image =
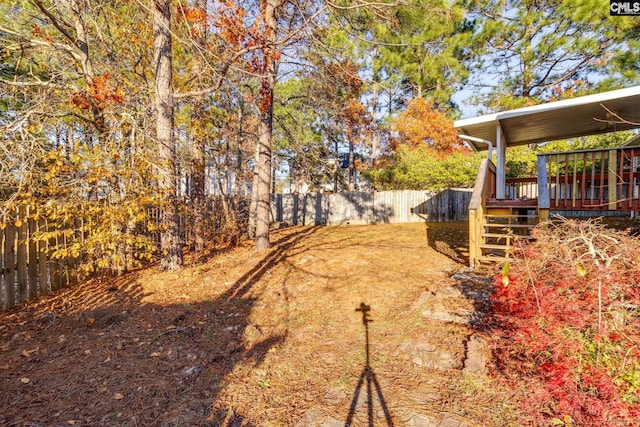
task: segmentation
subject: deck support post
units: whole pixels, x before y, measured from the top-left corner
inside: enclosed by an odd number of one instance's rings
[[[550,195],[548,181],[547,159],[546,155],[538,155],[537,159],[538,191],[538,202],[537,213],[539,222],[544,222],[549,219],[550,203]]]
[[[499,199],[505,199],[506,195],[506,142],[499,122],[496,122],[496,198]]]
[[[608,210],[616,210],[617,206],[617,150],[609,150],[608,155]]]
[[[538,194],[538,210],[543,209],[550,210],[550,195],[548,181],[547,163],[547,159],[546,155],[537,155],[537,172],[538,180],[537,178]]]

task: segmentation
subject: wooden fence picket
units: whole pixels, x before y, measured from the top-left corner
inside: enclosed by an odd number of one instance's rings
[[[4,230],[5,239],[4,240],[4,257],[3,268],[5,288],[4,290],[5,296],[5,308],[12,307],[15,303],[15,238],[16,230],[13,224],[9,223]]]
[[[49,268],[51,276],[51,290],[54,291],[60,288],[61,284],[61,264],[59,260],[49,260]],[[55,248],[59,248],[60,240],[59,236],[57,233],[53,239],[52,237],[50,244],[54,246]]]
[[[16,245],[17,249],[16,254],[17,286],[18,292],[17,297],[17,304],[21,303],[28,299],[27,264],[27,246],[26,242],[27,238],[27,234],[26,207],[20,207],[17,214],[17,221],[20,224],[16,224],[17,232],[17,238]]]
[[[38,264],[38,289],[40,294],[45,296],[49,291],[49,276],[48,268],[47,241],[42,239],[37,242]],[[42,232],[46,231],[46,220],[40,219],[35,222],[37,232]]]
[[[38,254],[37,243],[34,238],[34,235],[37,231],[37,222],[30,216],[28,211],[28,273],[29,289],[28,296],[30,300],[38,295],[38,286],[37,282],[38,276]]]

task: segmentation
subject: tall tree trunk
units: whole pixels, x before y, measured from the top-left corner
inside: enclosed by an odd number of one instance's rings
[[[244,140],[243,136],[244,128],[243,130],[244,120],[244,107],[241,100],[238,111],[238,131],[236,143],[236,163],[235,186],[235,195],[237,196],[241,195],[241,188],[244,183],[244,168],[243,161],[244,163],[242,148]]]
[[[254,159],[255,157],[255,164],[252,179],[252,184],[248,223],[248,232],[250,239],[256,240],[257,209],[258,201],[258,188],[259,178],[258,167],[260,159],[259,152],[260,154],[260,144],[256,143]]]
[[[204,97],[197,97],[193,102],[191,118],[191,127],[192,133],[191,137],[192,179],[191,198],[193,210],[195,250],[199,252],[204,249],[205,219],[206,210],[205,191],[205,127],[204,122],[205,116]],[[200,50],[206,45],[206,22],[195,24],[195,33],[192,52],[194,60],[193,71],[193,76],[198,76],[204,71],[202,56]],[[206,16],[207,0],[194,0],[194,7],[202,14]]]
[[[348,191],[355,191],[355,163],[354,150],[353,137],[352,134],[349,138],[349,142],[348,165]]]
[[[269,238],[270,218],[270,197],[272,152],[273,106],[274,91],[277,73],[277,65],[275,47],[277,32],[277,23],[276,10],[278,6],[278,0],[266,0],[264,14],[266,29],[266,37],[268,45],[264,50],[265,64],[265,73],[262,84],[260,110],[260,117],[258,141],[257,188],[257,192],[255,249],[258,251],[268,249],[271,245]]]
[[[269,238],[270,224],[270,198],[271,176],[271,156],[272,152],[271,148],[272,138],[272,107],[269,107],[267,111],[261,113],[259,128],[258,145],[257,181],[256,196],[256,224],[255,247],[257,251],[268,249],[271,245]],[[273,90],[271,90],[271,97],[272,99]]]
[[[377,91],[378,87],[377,86],[378,84],[374,78],[372,90],[372,102],[373,106],[372,111],[372,123],[373,127],[371,155],[371,168],[375,168],[375,160],[377,155],[377,151],[379,144],[379,137],[380,137],[378,124],[377,123],[378,118],[377,116],[378,102]]]
[[[165,228],[161,232],[162,268],[168,270],[180,269],[182,262],[182,249],[180,240],[177,195],[178,182],[176,172],[176,151],[173,134],[174,129],[172,73],[172,42],[170,28],[171,11],[170,0],[154,0],[153,9],[154,53],[155,75],[155,105],[157,114],[156,123],[156,134],[159,158],[159,186],[164,199],[161,209],[161,222]]]

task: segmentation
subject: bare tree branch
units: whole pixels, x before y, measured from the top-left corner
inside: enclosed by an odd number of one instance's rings
[[[601,119],[594,117],[593,119],[598,122],[608,123],[613,124],[625,124],[633,126],[640,126],[640,122],[633,122],[629,120],[623,118],[617,113],[616,113],[604,105],[600,104],[601,107],[614,118],[618,120],[605,119]]]

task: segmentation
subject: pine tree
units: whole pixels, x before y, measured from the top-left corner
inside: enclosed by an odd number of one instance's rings
[[[500,110],[528,105],[559,98],[569,98],[577,94],[627,85],[637,80],[640,70],[640,41],[637,36],[637,21],[632,17],[612,17],[603,3],[595,0],[545,0],[505,1],[499,0],[479,1],[467,1],[470,11],[469,20],[478,29],[475,48],[484,54],[482,61],[478,62],[476,76],[479,85],[487,87],[489,91],[479,99],[491,110]]]

